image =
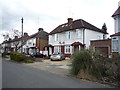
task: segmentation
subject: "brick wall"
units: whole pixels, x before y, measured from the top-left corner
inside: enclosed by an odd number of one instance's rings
[[[96,49],[100,50],[100,48],[103,53],[104,55],[105,53],[107,57],[111,55],[111,39],[106,39],[108,40],[95,40],[90,42],[90,48],[94,49],[94,50]],[[107,50],[109,51],[106,51]]]
[[[40,39],[40,50],[43,50],[45,46],[49,45],[48,44],[48,40],[42,39]]]

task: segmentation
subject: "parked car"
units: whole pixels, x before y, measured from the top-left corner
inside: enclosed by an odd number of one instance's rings
[[[42,58],[44,57],[44,55],[40,53],[36,52],[38,53],[34,53],[30,55],[31,57]]]
[[[50,57],[51,61],[58,60],[64,60],[65,58],[65,57],[63,53],[53,53]]]

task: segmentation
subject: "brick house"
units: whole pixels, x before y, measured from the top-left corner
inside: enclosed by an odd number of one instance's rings
[[[44,47],[48,45],[48,33],[43,30],[43,28],[39,28],[37,33],[34,34],[29,36],[29,37],[25,45],[23,46],[24,50],[25,53],[28,54],[39,52],[43,53],[44,49]]]
[[[47,47],[50,56],[53,52],[60,52],[64,53],[66,57],[70,57],[70,55],[74,52],[79,51],[77,50],[81,50],[81,48],[89,48],[90,44],[90,40],[94,40],[106,38],[107,32],[106,30],[100,29],[89,23],[81,19],[76,20],[72,21],[74,20],[72,18],[68,18],[68,22],[60,25],[53,30],[49,33],[49,46]]]

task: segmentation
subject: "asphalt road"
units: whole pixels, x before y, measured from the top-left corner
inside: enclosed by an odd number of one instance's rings
[[[12,62],[6,60],[2,60],[2,88],[109,88],[110,86],[105,85],[97,83],[85,81],[74,78],[69,77],[65,76],[52,73],[35,68],[31,67],[25,65]]]

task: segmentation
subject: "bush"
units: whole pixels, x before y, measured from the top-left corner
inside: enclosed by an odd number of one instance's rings
[[[99,52],[95,52],[91,50],[82,50],[78,52],[73,54],[71,58],[72,59],[72,63],[71,74],[76,75],[77,75],[81,72],[79,71],[83,71],[95,77],[96,78],[100,79],[102,75],[105,71],[104,62],[102,58],[100,56]]]
[[[19,62],[24,60],[25,56],[25,54],[18,53],[16,52],[12,52],[10,55],[10,59],[16,61],[18,61]]]
[[[71,58],[72,62],[71,67],[71,71],[69,72],[73,75],[75,75],[79,78],[82,78],[92,80],[96,80],[96,79],[98,80],[105,81],[116,84],[116,85],[120,87],[120,55],[113,55],[115,56],[111,59],[106,58],[101,56],[100,52],[99,51],[85,50],[81,50],[81,51],[74,53]]]
[[[86,70],[89,66],[91,62],[91,58],[89,53],[86,51],[79,51],[81,52],[74,53],[72,56],[72,63],[71,67],[72,65],[71,72],[73,75],[77,75],[80,70],[81,69]],[[87,63],[88,63],[88,64],[87,65]]]
[[[119,54],[115,56],[110,60],[106,62],[108,63],[106,64],[110,64],[107,66],[106,74],[108,76],[106,77],[106,81],[110,82],[115,83],[120,87],[120,55]]]

